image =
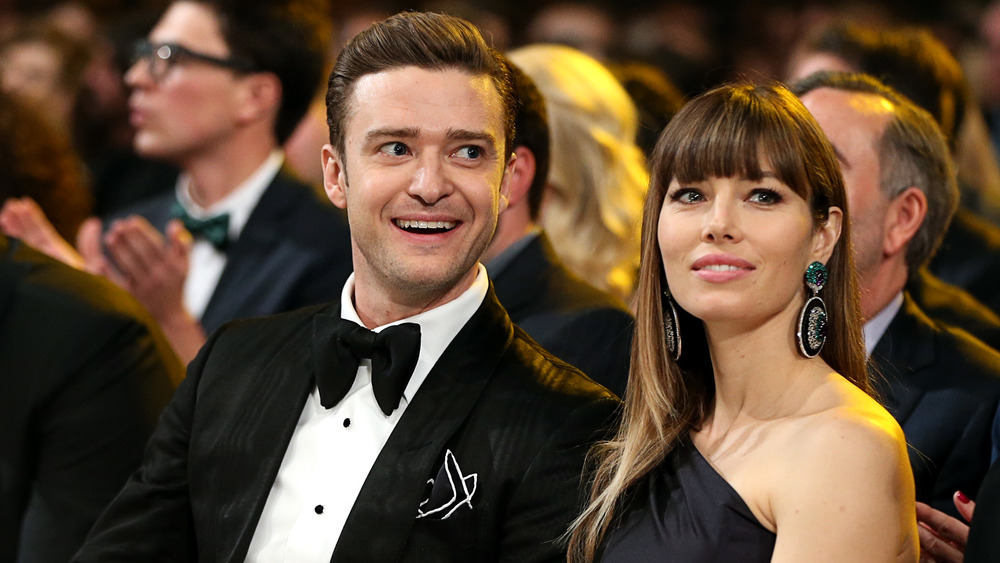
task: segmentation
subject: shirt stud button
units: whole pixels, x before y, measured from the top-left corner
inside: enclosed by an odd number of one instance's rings
[[[345,418],[343,422],[343,426],[346,428],[347,428],[351,425],[351,421],[350,418]]]
[[[324,507],[321,505],[317,505],[314,509],[316,514],[322,514],[324,510]]]

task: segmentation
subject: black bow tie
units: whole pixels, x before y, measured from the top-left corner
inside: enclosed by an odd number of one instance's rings
[[[226,213],[221,214],[204,219],[198,219],[190,215],[187,211],[179,202],[175,202],[171,216],[180,219],[185,229],[189,231],[193,237],[206,239],[218,250],[224,250],[229,240],[228,228],[230,219],[230,215]]]
[[[420,347],[420,326],[415,323],[405,323],[388,327],[377,333],[350,321],[331,315],[317,315],[314,320],[313,331],[316,382],[319,389],[322,405],[329,410],[345,397],[352,386],[361,360],[368,357],[372,362],[372,388],[378,405],[386,416],[390,415],[398,406],[403,393],[418,359]]]

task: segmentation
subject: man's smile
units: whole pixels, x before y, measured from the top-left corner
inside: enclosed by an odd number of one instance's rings
[[[436,234],[450,231],[456,227],[457,221],[432,221],[395,219],[394,222],[398,228],[410,233],[421,234]]]

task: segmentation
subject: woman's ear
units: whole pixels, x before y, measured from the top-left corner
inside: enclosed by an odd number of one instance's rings
[[[839,207],[831,206],[828,212],[828,217],[825,223],[816,229],[813,236],[813,248],[812,257],[814,261],[819,261],[826,264],[832,254],[833,250],[841,235],[843,219],[843,212]]]

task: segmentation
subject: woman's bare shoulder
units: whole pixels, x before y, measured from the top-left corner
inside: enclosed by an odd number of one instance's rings
[[[890,414],[876,401],[837,375],[826,407],[790,421],[786,435],[787,447],[783,450],[785,458],[772,499],[773,513],[784,553],[800,555],[808,542],[822,542],[829,555],[840,554],[847,544],[857,554],[863,553],[872,556],[870,560],[894,560],[901,554],[912,553],[916,540],[913,481],[902,430]],[[821,540],[809,532],[810,528],[825,531]],[[784,527],[787,542],[781,542]],[[880,530],[880,534],[872,535],[871,529]]]
[[[889,412],[873,398],[837,374],[831,374],[828,404],[823,408],[803,418],[799,430],[810,434],[813,443],[822,444],[823,449],[831,448],[835,450],[846,449],[856,453],[859,448],[872,448],[876,454],[900,450],[905,454],[905,440],[903,432],[899,425]]]

